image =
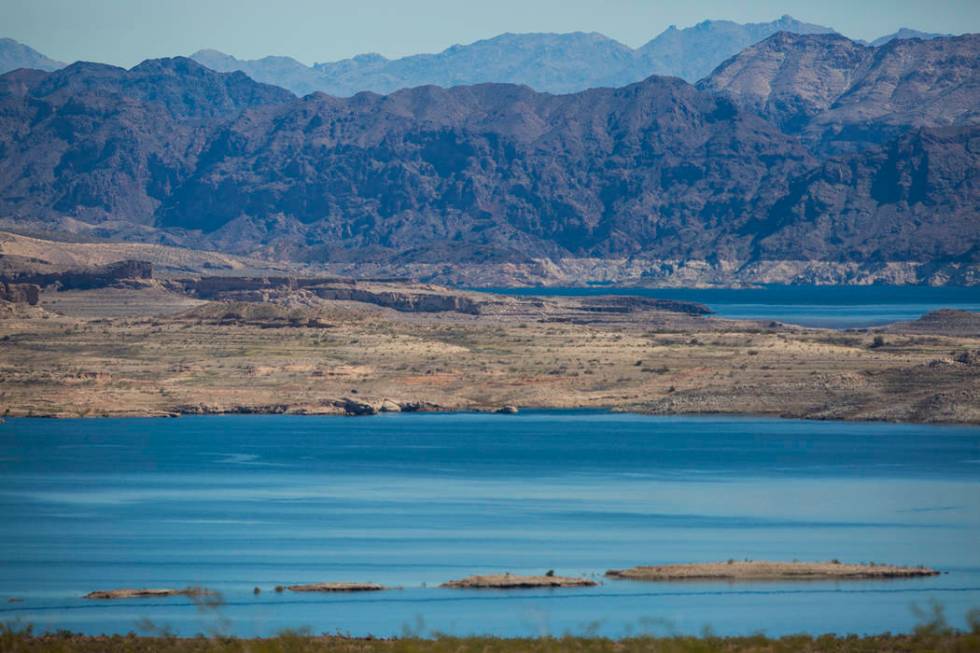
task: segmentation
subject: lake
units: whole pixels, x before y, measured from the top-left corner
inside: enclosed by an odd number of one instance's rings
[[[503,636],[575,633],[699,633],[707,625],[720,634],[908,631],[920,621],[915,612],[940,602],[954,624],[963,625],[966,611],[980,606],[980,428],[715,417],[658,417],[583,411],[539,411],[517,415],[437,414],[388,415],[366,418],[275,416],[184,417],[177,419],[9,420],[0,426],[0,621],[92,633],[166,628],[180,634],[223,632],[239,635],[270,635],[288,627],[365,635],[490,633]],[[939,577],[885,581],[728,583],[720,582],[647,583],[601,579],[604,570],[641,564],[723,560],[731,558],[866,561],[936,566]],[[600,587],[513,591],[439,589],[446,580],[481,572],[543,573],[550,568],[562,575],[597,575]],[[216,608],[197,607],[183,597],[94,603],[80,597],[91,590],[121,587],[184,587],[194,584],[221,591],[224,603]],[[347,580],[381,582],[401,589],[356,595],[274,593],[276,584]]]
[[[735,319],[764,319],[820,328],[862,328],[918,318],[928,312],[944,308],[974,311],[980,311],[980,288],[970,287],[884,286],[794,286],[772,285],[753,289],[698,288],[626,288],[607,286],[579,288],[509,288],[477,289],[502,294],[556,296],[634,295],[703,303],[711,308],[717,316]]]

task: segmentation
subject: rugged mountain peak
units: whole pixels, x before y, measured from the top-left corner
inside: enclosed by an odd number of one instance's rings
[[[803,133],[810,142],[835,143],[834,147],[852,147],[859,142],[880,142],[893,137],[901,126],[933,126],[968,124],[978,119],[976,96],[980,81],[980,68],[976,65],[980,52],[980,35],[969,35],[922,40],[895,39],[879,47],[866,46],[834,34],[804,35],[782,32],[772,36],[726,61],[698,86],[703,90],[727,94],[742,106],[761,112],[788,130]]]
[[[172,72],[180,74],[200,74],[204,71],[210,70],[189,57],[178,56],[153,59],[147,59],[129,69],[133,73],[141,73]]]
[[[848,90],[870,63],[874,50],[836,34],[796,34],[788,32],[778,32],[758,43],[751,46],[723,63],[708,77],[699,83],[699,89],[731,95],[741,104],[773,116],[783,125],[792,128],[801,128],[809,118],[827,109]]]
[[[90,93],[92,104],[103,104],[115,96],[150,102],[166,108],[175,117],[196,119],[231,115],[253,106],[287,102],[295,97],[284,89],[256,82],[241,72],[225,73],[216,72],[186,57],[147,60],[128,70],[110,65],[85,62],[77,62],[50,74],[35,87],[32,94],[56,103],[65,102]]]
[[[799,21],[785,14],[779,19],[770,22],[741,24],[726,20],[707,20],[685,29],[669,29],[640,48],[637,53],[649,73],[674,75],[693,82],[706,76],[721,62],[754,43],[780,31],[800,33],[832,33],[832,29]]]

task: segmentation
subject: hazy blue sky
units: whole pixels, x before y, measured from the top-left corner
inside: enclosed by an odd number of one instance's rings
[[[369,51],[391,56],[439,51],[455,43],[467,43],[504,32],[533,32],[599,31],[635,48],[673,24],[683,28],[708,18],[750,22],[769,21],[783,14],[835,28],[849,37],[871,39],[904,26],[930,31],[959,33],[980,31],[980,0],[763,0],[740,2],[733,0],[485,0],[135,0],[0,0],[0,34],[22,41],[58,60],[84,59],[130,66],[148,58],[190,53],[202,48],[215,48],[246,59],[281,53],[308,63],[334,60]]]

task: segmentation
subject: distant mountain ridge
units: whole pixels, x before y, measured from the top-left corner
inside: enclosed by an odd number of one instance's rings
[[[282,85],[301,95],[317,90],[344,98],[365,90],[386,95],[399,89],[432,84],[446,88],[483,83],[521,83],[542,92],[571,93],[598,87],[618,87],[639,81],[655,74],[680,77],[692,82],[706,75],[719,63],[749,45],[777,32],[818,33],[834,32],[831,28],[805,23],[786,15],[777,20],[765,23],[741,24],[723,20],[707,20],[683,30],[672,26],[639,48],[634,49],[599,33],[549,33],[505,34],[466,45],[456,45],[436,54],[420,54],[392,60],[377,54],[368,54],[330,63],[318,63],[308,67],[293,59],[274,56],[245,62],[211,49],[194,53],[190,57],[218,71],[242,70],[257,80]]]
[[[891,41],[896,40],[904,40],[913,39],[930,40],[936,38],[952,36],[952,34],[934,33],[930,33],[904,27],[893,33],[883,36],[870,42],[869,45],[876,47],[882,46]]]
[[[67,220],[94,225],[106,235],[140,233],[142,238],[301,261],[379,265],[537,265],[536,261],[615,261],[653,275],[689,262],[730,275],[754,265],[788,269],[811,263],[824,270],[859,269],[878,279],[896,267],[925,271],[920,280],[941,283],[980,278],[980,115],[980,36],[898,41],[874,49],[833,34],[797,35],[779,32],[728,60],[697,87],[673,77],[653,76],[634,84],[554,96],[513,84],[411,88],[385,96],[364,92],[346,100],[317,92],[301,98],[238,73],[218,73],[186,57],[148,61],[130,70],[80,63],[53,73],[23,70],[0,76],[0,217],[58,225]]]
[[[9,38],[0,38],[0,74],[21,68],[37,69],[49,72],[65,67],[65,63],[51,59],[30,47]]]
[[[300,96],[319,91],[344,98],[365,91],[387,94],[399,89],[432,84],[444,87],[482,83],[521,83],[542,92],[570,93],[597,87],[618,87],[643,80],[653,74],[679,77],[693,83],[708,75],[716,66],[745,48],[781,31],[803,34],[834,33],[832,28],[801,22],[787,15],[771,22],[741,24],[725,20],[707,20],[682,30],[672,26],[636,50],[599,33],[535,34],[505,34],[466,45],[455,45],[437,54],[419,54],[391,60],[377,54],[361,54],[348,59],[308,66],[288,56],[272,56],[245,61],[215,50],[201,50],[189,56],[217,72],[241,71],[260,82],[281,86]],[[0,73],[23,67],[49,71],[65,66],[11,40],[0,40]],[[904,28],[898,32],[874,41],[874,46],[895,38],[923,38],[937,36]]]
[[[672,26],[636,50],[597,32],[506,34],[465,45],[455,45],[439,53],[414,55],[392,60],[377,54],[363,54],[344,60],[307,66],[289,57],[268,57],[256,60],[241,60],[213,50],[202,50],[189,56],[222,73],[240,69],[259,81],[281,85],[301,96],[317,90],[344,98],[365,90],[386,95],[398,89],[432,84],[445,88],[482,83],[521,83],[541,92],[570,93],[598,87],[618,87],[643,80],[653,74],[679,77],[693,83],[707,76],[714,68],[743,49],[779,32],[802,34],[836,33],[832,28],[806,23],[785,15],[771,22],[741,24],[725,20],[706,20],[682,30]],[[881,45],[893,39],[932,38],[939,36],[905,28],[876,40],[873,45]]]

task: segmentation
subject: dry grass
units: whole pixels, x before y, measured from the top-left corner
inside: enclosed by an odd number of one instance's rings
[[[39,636],[0,627],[0,651],[7,653],[354,653],[711,653],[916,653],[920,652],[971,653],[980,650],[980,620],[974,618],[970,632],[957,632],[940,620],[925,624],[909,635],[843,636],[830,635],[815,637],[804,635],[770,638],[762,636],[738,637],[719,637],[706,634],[701,637],[634,637],[617,640],[594,637],[575,637],[519,639],[484,637],[452,637],[384,639],[357,639],[338,636],[314,636],[304,633],[286,633],[268,639],[243,639],[220,637],[175,638],[170,636],[140,637],[135,635],[86,637],[67,633]]]

